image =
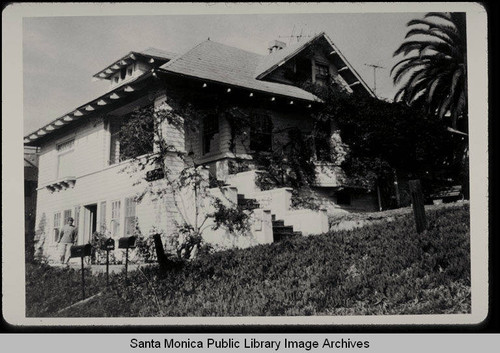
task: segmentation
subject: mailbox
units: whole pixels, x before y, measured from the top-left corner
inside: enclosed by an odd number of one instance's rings
[[[111,238],[107,238],[101,245],[101,250],[105,250],[108,251],[116,249],[115,248],[115,240]]]
[[[84,244],[86,245],[71,246],[70,250],[70,254],[71,258],[77,257],[81,257],[90,256],[92,247],[90,244]]]
[[[135,236],[131,236],[129,237],[123,237],[119,239],[118,243],[118,247],[122,249],[135,248],[136,237]]]
[[[90,244],[87,244],[83,245],[71,246],[70,251],[70,257],[73,258],[77,257],[81,258],[81,265],[82,285],[82,300],[86,299],[85,298],[85,284],[84,257],[87,256],[91,256],[92,249],[92,245]]]

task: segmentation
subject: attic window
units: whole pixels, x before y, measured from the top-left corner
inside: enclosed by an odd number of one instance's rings
[[[126,68],[121,68],[120,71],[120,78],[121,80],[125,79],[127,70]]]
[[[323,64],[315,62],[316,70],[316,78],[325,78],[329,76],[329,69],[328,65]]]

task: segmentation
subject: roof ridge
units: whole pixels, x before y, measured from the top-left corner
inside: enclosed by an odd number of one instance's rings
[[[216,41],[208,39],[208,41],[228,47],[242,51],[243,51],[250,54],[257,55],[263,57],[265,57],[265,55],[261,54],[251,51],[234,46],[223,43]]]
[[[169,67],[180,59],[185,56],[192,51],[208,41],[210,41],[210,38],[199,43],[187,51],[182,54],[179,54],[179,55],[168,62],[161,66],[160,65],[160,69],[164,69]]]

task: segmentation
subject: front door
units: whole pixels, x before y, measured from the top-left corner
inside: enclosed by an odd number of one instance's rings
[[[93,204],[84,206],[84,223],[83,244],[90,243],[92,239],[92,235],[97,229],[97,204]]]

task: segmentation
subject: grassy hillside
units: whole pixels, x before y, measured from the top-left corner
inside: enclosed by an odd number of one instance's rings
[[[429,229],[425,234],[417,235],[411,215],[403,216],[392,221],[353,230],[298,238],[288,241],[241,250],[231,250],[203,256],[195,261],[179,265],[166,273],[160,273],[156,266],[129,274],[131,284],[125,287],[122,276],[114,276],[112,286],[85,307],[76,307],[63,312],[60,316],[250,316],[277,315],[344,315],[470,313],[470,274],[469,209],[467,204],[455,207],[428,212]],[[27,312],[37,316],[54,316],[56,310],[52,307],[41,310],[38,302],[43,302],[45,282],[27,280]],[[61,286],[61,290],[51,294],[65,296],[64,281],[60,280],[54,285]],[[102,278],[94,278],[94,286],[98,286]],[[61,278],[69,275],[59,273]]]

